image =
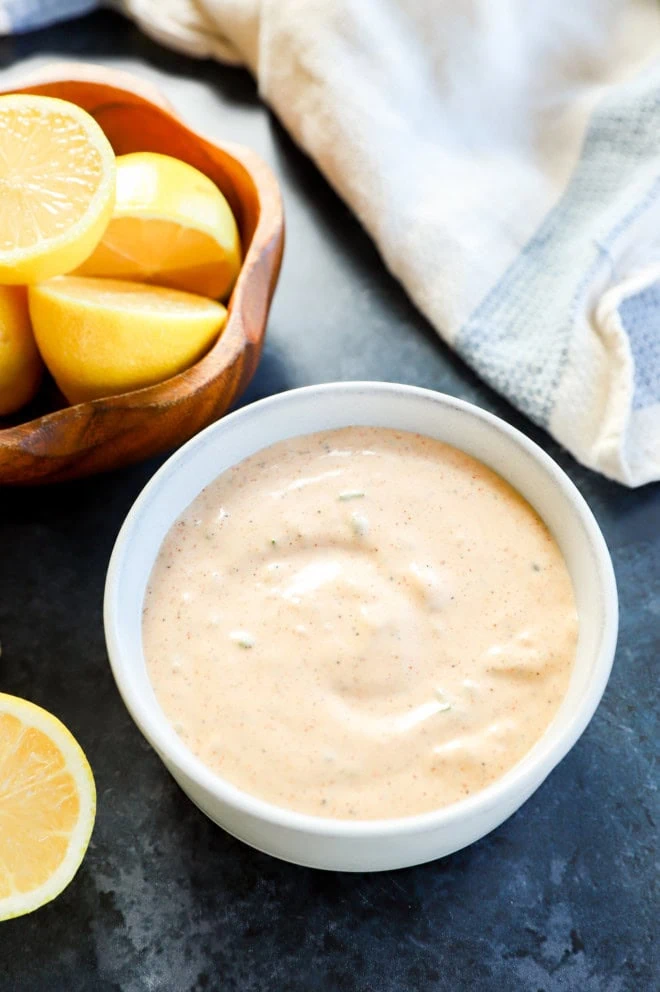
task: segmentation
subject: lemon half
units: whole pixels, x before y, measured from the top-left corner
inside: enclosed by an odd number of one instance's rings
[[[184,290],[213,298],[226,298],[234,285],[241,263],[240,241],[234,216],[223,194],[207,176],[183,161],[159,153],[141,152],[117,157],[117,194],[112,218],[101,241],[93,253],[77,270],[77,274],[132,280]]]
[[[19,286],[0,286],[0,417],[14,412],[31,400],[38,390],[43,371],[43,364],[34,339],[29,316],[26,288]]]
[[[95,818],[96,796],[93,776],[85,755],[72,735],[58,719],[40,707],[20,698],[0,693],[0,921],[28,913],[54,898],[68,885],[81,863],[89,842]]]
[[[63,276],[29,288],[29,305],[35,337],[43,359],[65,397],[73,403],[114,395],[160,382],[186,369],[204,354],[224,326],[227,310],[217,302],[181,291],[119,280]]]
[[[59,99],[22,94],[0,96],[0,284],[22,284],[35,282],[70,271],[80,264],[96,246],[111,216],[115,190],[115,159],[111,145],[94,119],[77,105]]]

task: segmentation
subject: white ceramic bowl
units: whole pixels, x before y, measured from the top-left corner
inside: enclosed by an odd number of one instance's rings
[[[105,630],[115,681],[134,720],[184,791],[216,823],[253,847],[291,862],[319,868],[354,871],[391,869],[421,863],[453,852],[481,838],[512,814],[538,787],[581,735],[598,705],[607,682],[614,655],[618,618],[615,578],[605,541],[586,503],[563,471],[537,446],[507,423],[472,405],[432,391],[395,384],[354,382],[314,386],[287,392],[246,407],[201,432],[171,457],[148,483],[131,510],[118,537],[108,571],[105,596]],[[141,615],[145,588],[162,540],[177,517],[209,482],[224,470],[266,446],[292,436],[351,425],[379,426],[417,432],[448,442],[489,465],[523,494],[549,526],[564,556],[574,585],[579,617],[579,638],[575,668],[566,697],[546,733],[519,763],[488,788],[446,808],[412,817],[364,821],[342,821],[306,815],[275,806],[240,790],[211,771],[182,743],[159,707],[146,672],[141,635]]]

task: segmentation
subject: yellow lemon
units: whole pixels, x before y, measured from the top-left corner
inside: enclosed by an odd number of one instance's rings
[[[34,95],[14,94],[0,97],[0,283],[21,284],[36,282],[73,270],[90,254],[103,234],[111,215],[115,188],[115,160],[111,145],[94,119],[78,106],[62,100]]]
[[[30,322],[26,288],[17,286],[0,286],[0,417],[14,412],[31,400],[38,390],[43,371],[43,364],[35,342]]]
[[[29,288],[29,305],[35,337],[44,361],[67,399],[72,403],[118,394],[162,381],[190,366],[205,353],[224,325],[227,311],[221,304],[189,293],[126,281],[69,276],[64,276]]]
[[[79,867],[88,845],[95,818],[96,796],[93,776],[85,755],[67,728],[53,715],[26,700],[0,693],[0,921],[25,914],[50,901],[68,885]]]
[[[91,256],[79,268],[77,274],[135,280],[179,289],[215,298],[225,298],[231,291],[239,270],[241,259],[239,236],[234,216],[224,196],[209,178],[193,167],[177,159],[157,153],[142,152],[117,157],[117,196],[112,218],[101,241]]]

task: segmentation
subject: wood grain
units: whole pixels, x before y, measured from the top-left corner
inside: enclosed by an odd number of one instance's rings
[[[268,313],[279,273],[284,243],[284,224],[281,198],[277,182],[267,166],[250,150],[234,144],[219,145],[186,126],[152,84],[124,72],[88,65],[62,63],[36,71],[2,92],[26,92],[64,98],[83,107],[97,119],[118,154],[141,150],[159,151],[183,159],[207,174],[221,188],[237,218],[244,252],[244,261],[228,306],[227,326],[212,349],[190,369],[160,384],[120,395],[59,409],[25,423],[0,430],[0,484],[32,484],[61,481],[123,466],[177,446],[223,414],[244,390],[255,371],[263,344]]]

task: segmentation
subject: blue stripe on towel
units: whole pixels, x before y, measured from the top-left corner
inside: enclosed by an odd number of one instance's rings
[[[638,293],[623,300],[619,307],[620,319],[628,335],[635,368],[635,389],[633,401],[633,409],[638,409],[660,403],[660,283],[655,283]]]
[[[594,111],[586,133],[581,156],[563,196],[493,290],[484,299],[458,334],[456,348],[484,379],[542,425],[547,426],[566,364],[577,315],[591,307],[586,295],[596,279],[607,281],[607,268],[612,266],[610,252],[625,229],[660,196],[660,60],[633,80],[612,90]],[[639,364],[657,365],[658,354],[638,355]]]
[[[82,15],[99,6],[99,0],[4,0],[0,0],[0,8],[6,15],[9,21],[11,31],[15,33],[21,33],[46,26],[53,23]]]

